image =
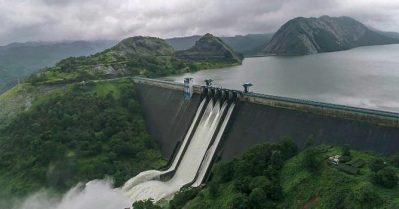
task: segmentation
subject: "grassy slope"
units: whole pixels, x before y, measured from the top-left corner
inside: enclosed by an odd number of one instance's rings
[[[8,124],[0,130],[0,174],[0,197],[23,195],[32,191],[45,187],[61,190],[66,189],[79,182],[107,176],[113,177],[117,186],[142,170],[158,168],[165,164],[157,147],[146,132],[139,105],[135,100],[134,87],[130,80],[123,80],[93,83],[83,86],[75,84],[52,89],[46,96],[42,94],[32,94],[32,105],[29,109],[22,112]],[[10,92],[2,97],[0,101],[15,97],[14,92]],[[26,86],[21,88],[33,88],[32,92],[37,92],[38,87]]]
[[[313,175],[303,168],[301,164],[303,153],[301,153],[287,162],[281,172],[281,182],[285,196],[284,203],[281,204],[282,208],[292,209],[303,208],[305,205],[311,208],[329,209],[326,202],[333,197],[335,191],[353,191],[360,185],[369,183],[371,179],[372,173],[367,165],[363,166],[360,170],[360,174],[355,176],[347,174],[331,166],[324,163],[320,175]],[[379,194],[383,200],[383,205],[379,208],[386,208],[395,203],[399,204],[399,185],[392,189],[388,189],[377,185],[371,184],[373,190]],[[374,159],[381,156],[375,153],[355,151],[352,151],[352,160],[362,159],[369,163]],[[332,156],[341,153],[340,148],[336,147],[332,147],[323,155],[328,156]]]
[[[217,181],[221,178],[218,166],[214,167],[212,180],[202,189],[198,192],[192,192],[191,198],[187,191],[177,195],[168,208],[173,209],[173,201],[180,202],[179,205],[185,205],[184,208],[197,209],[202,208],[217,209],[246,208],[311,209],[338,209],[331,206],[331,202],[334,202],[341,198],[346,199],[345,206],[339,208],[346,209],[364,209],[368,208],[383,209],[397,209],[399,202],[399,186],[389,189],[371,183],[372,172],[367,165],[376,158],[385,158],[375,153],[365,152],[352,150],[352,160],[361,159],[366,160],[366,164],[360,169],[360,174],[355,176],[347,174],[328,164],[323,159],[321,170],[318,174],[313,174],[306,170],[302,165],[302,161],[304,154],[303,150],[283,163],[284,165],[279,172],[279,179],[275,179],[281,186],[282,195],[281,199],[260,198],[254,200],[262,202],[269,201],[268,205],[260,207],[252,204],[254,201],[250,194],[242,196],[242,192],[237,191],[236,184],[237,179],[241,178],[239,172],[237,174],[237,162],[241,161],[250,168],[252,164],[262,167],[262,162],[249,160],[242,157],[231,162],[229,171],[234,175],[234,179],[224,182]],[[365,185],[370,186],[372,191],[378,195],[382,203],[375,207],[368,207],[360,202],[358,190]],[[324,151],[322,156],[325,157],[341,154],[341,147],[321,145],[316,148]],[[242,202],[249,201],[245,204],[232,207],[233,203],[238,199]],[[270,176],[270,171],[264,170],[263,175]],[[253,149],[248,151],[246,155],[257,152]],[[250,182],[259,177],[250,177],[252,180]],[[364,200],[373,202],[372,198]],[[261,151],[256,155],[263,155]],[[399,175],[399,169],[395,168],[395,169]],[[247,184],[251,189],[251,183]],[[260,185],[260,183],[254,185]]]

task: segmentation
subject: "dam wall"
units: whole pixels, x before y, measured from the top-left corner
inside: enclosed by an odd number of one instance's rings
[[[184,100],[182,90],[183,92],[183,86],[179,85],[166,86],[156,85],[150,82],[139,82],[135,81],[136,85],[136,93],[144,115],[146,127],[151,135],[159,145],[163,156],[166,159],[170,159],[182,141],[195,115],[201,99],[199,94],[194,94],[191,100]]]
[[[316,143],[323,143],[340,145],[348,144],[355,149],[375,151],[386,154],[390,154],[399,151],[399,114],[310,101],[286,98],[252,93],[244,94],[240,92],[240,98],[235,111],[231,117],[230,121],[218,150],[218,157],[224,160],[228,160],[237,157],[254,145],[266,142],[275,142],[286,136],[291,137],[298,146],[303,146],[311,136]],[[183,85],[178,83],[140,78],[133,78],[140,103],[143,108],[144,115],[149,132],[160,145],[165,158],[170,158],[186,132],[193,118],[200,101],[201,86],[194,86],[194,94],[191,100],[183,100]]]

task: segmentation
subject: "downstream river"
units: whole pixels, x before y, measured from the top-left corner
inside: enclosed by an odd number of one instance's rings
[[[241,66],[237,66],[218,69],[208,70],[167,77],[162,79],[183,82],[183,78],[188,77],[194,78],[194,83],[199,84],[203,84],[204,79],[214,79],[214,85],[232,89],[242,89],[241,84],[248,82],[253,84],[251,91],[258,93],[310,100],[365,108],[399,112],[399,44],[395,45],[372,46],[356,48],[351,50],[303,56],[287,57],[280,57],[274,56],[266,57],[246,58]]]

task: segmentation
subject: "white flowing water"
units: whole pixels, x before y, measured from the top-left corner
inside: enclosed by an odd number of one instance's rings
[[[193,121],[187,133],[186,134],[181,146],[172,163],[170,167],[164,171],[152,170],[145,171],[140,173],[134,177],[128,180],[124,185],[122,189],[126,192],[128,192],[133,187],[139,184],[150,180],[157,179],[159,180],[159,178],[161,175],[175,170],[177,165],[188,142],[192,132],[205,104],[206,100],[207,99],[203,99],[198,108]]]
[[[227,101],[221,106],[220,101],[211,99],[207,105],[204,111],[196,129],[194,130],[195,123],[202,111],[206,99],[204,99],[198,109],[194,120],[186,135],[182,145],[179,150],[170,168],[164,172],[160,171],[148,171],[142,173],[128,181],[124,187],[124,191],[128,194],[132,202],[140,200],[151,199],[158,201],[162,199],[172,197],[174,193],[180,190],[180,188],[195,181],[197,173],[200,168],[208,149],[218,127],[221,119],[228,105]],[[173,177],[168,181],[164,182],[159,179],[159,175],[175,170]],[[224,129],[229,118],[229,115],[226,115],[225,119],[220,129],[215,141],[219,141],[219,136]],[[234,104],[229,107],[228,114],[231,114]],[[187,148],[183,155],[183,152],[185,147]],[[202,179],[204,174],[200,173]],[[191,134],[192,136],[191,140],[189,140]],[[204,163],[210,163],[205,160]],[[211,151],[212,155],[215,151]]]
[[[231,104],[223,122],[221,126],[217,136],[214,142],[211,147],[207,151],[198,173],[197,177],[195,181],[192,185],[193,187],[197,187],[201,185],[203,181],[209,166],[210,166],[213,157],[215,153],[223,134],[224,130],[226,127],[235,106],[234,102],[233,104]]]

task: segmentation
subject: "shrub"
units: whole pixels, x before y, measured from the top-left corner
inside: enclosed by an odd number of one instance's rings
[[[297,154],[298,150],[298,148],[297,146],[292,139],[288,137],[284,137],[279,143],[280,148],[283,161],[284,160],[286,160],[292,157]]]
[[[375,183],[384,187],[388,188],[392,188],[396,186],[397,185],[398,177],[395,170],[393,168],[389,167],[385,167],[377,172],[374,176],[373,179]]]
[[[362,209],[370,209],[377,208],[382,202],[382,200],[380,196],[373,190],[372,185],[371,185],[368,183],[364,184],[362,184],[355,188],[353,192],[354,199],[359,205]]]
[[[376,173],[377,172],[385,167],[385,162],[380,158],[373,160],[370,164],[369,166],[372,171]]]
[[[393,154],[390,158],[390,162],[392,163],[392,165],[399,168],[399,153],[394,155]]]
[[[347,156],[347,157],[351,158],[350,146],[346,144],[342,146],[342,156]]]
[[[322,159],[319,152],[314,148],[309,148],[304,151],[304,155],[302,160],[302,164],[306,170],[307,168],[307,170],[312,173],[316,173],[320,171],[322,164]]]
[[[228,204],[228,208],[231,209],[246,209],[250,208],[248,197],[246,195],[242,194],[238,193],[240,194],[235,195],[235,196]]]
[[[175,195],[173,199],[173,200],[170,201],[170,209],[178,209],[183,208],[184,205],[189,201],[196,197],[197,195],[201,190],[200,186],[196,188],[183,188],[178,192]]]
[[[261,188],[256,188],[250,193],[249,198],[249,202],[253,209],[254,208],[260,208],[264,209],[271,208],[273,207],[273,203],[268,199],[266,194],[264,190]]]
[[[147,200],[142,201],[138,201],[134,203],[132,204],[134,205],[132,205],[134,209],[163,209],[159,206],[154,204],[152,200],[153,199],[149,199]]]

